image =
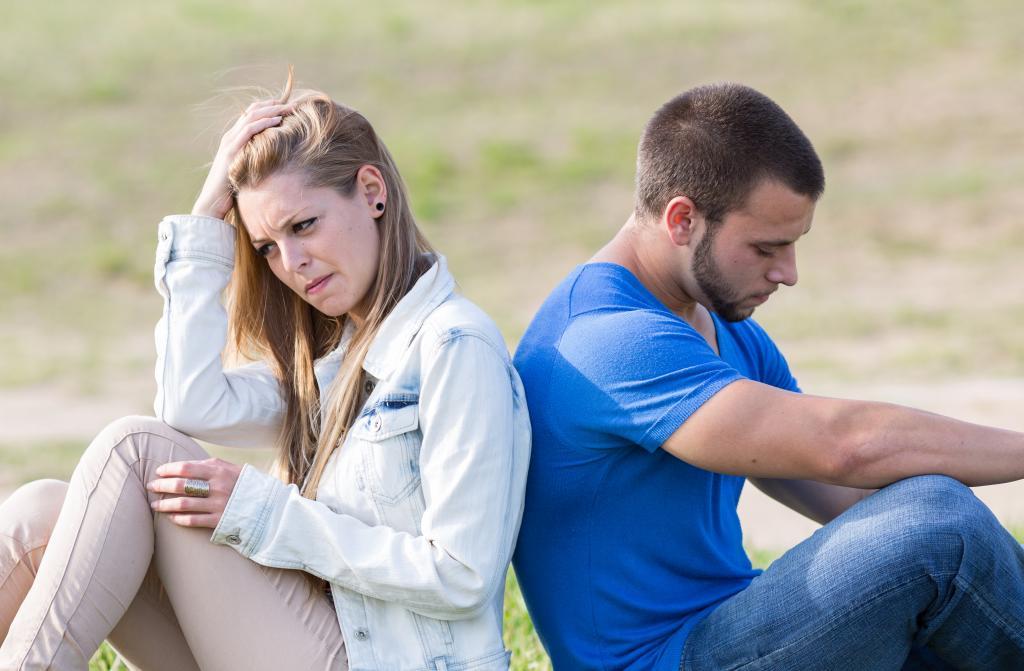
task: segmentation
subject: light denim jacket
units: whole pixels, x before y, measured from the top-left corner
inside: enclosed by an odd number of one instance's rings
[[[246,464],[211,539],[265,566],[301,569],[329,581],[352,670],[438,671],[505,670],[510,662],[501,637],[504,580],[520,523],[530,447],[530,429],[523,388],[494,322],[459,294],[441,256],[384,321],[363,365],[368,377],[365,407],[324,472],[316,502],[302,497],[295,488]],[[264,362],[225,371],[220,358],[227,337],[227,318],[220,299],[234,264],[234,231],[227,223],[206,217],[172,216],[161,221],[155,271],[156,286],[166,302],[156,330],[157,417],[197,439],[230,446],[267,447],[275,444],[283,414],[284,402],[276,380]],[[315,365],[320,390],[325,391],[338,370],[347,339]]]

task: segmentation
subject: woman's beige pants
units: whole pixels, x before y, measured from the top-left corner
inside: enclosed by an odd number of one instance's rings
[[[0,508],[0,669],[83,669],[105,638],[135,667],[146,670],[346,669],[347,659],[335,612],[325,595],[312,588],[302,572],[261,567],[230,548],[209,543],[210,530],[184,528],[151,511],[149,502],[159,495],[144,489],[162,463],[209,457],[194,441],[153,418],[129,417],[110,424],[90,445],[68,484],[53,480],[35,481],[15,491]]]

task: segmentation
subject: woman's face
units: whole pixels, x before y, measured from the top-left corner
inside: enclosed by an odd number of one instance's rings
[[[344,197],[332,188],[309,188],[302,173],[281,173],[272,175],[255,186],[240,189],[237,195],[238,210],[257,254],[264,257],[276,277],[319,311],[329,316],[349,315],[359,324],[364,318],[369,291],[377,274],[380,240],[376,219],[382,215],[375,205],[386,197],[384,184],[379,172],[371,166],[363,166],[357,175],[355,188],[352,197]]]

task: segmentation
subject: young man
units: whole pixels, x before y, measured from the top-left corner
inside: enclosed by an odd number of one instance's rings
[[[795,244],[808,230],[825,182],[821,164],[810,142],[780,107],[751,88],[716,84],[687,91],[666,104],[650,120],[639,145],[635,213],[608,244],[552,291],[523,338],[514,360],[525,384],[534,433],[525,515],[514,563],[532,617],[556,669],[777,669],[1024,668],[1024,551],[966,487],[1024,478],[1024,434],[970,424],[890,404],[839,400],[801,394],[779,350],[750,316],[779,286],[797,283]],[[744,554],[736,506],[745,477],[777,499],[826,526],[758,574]]]

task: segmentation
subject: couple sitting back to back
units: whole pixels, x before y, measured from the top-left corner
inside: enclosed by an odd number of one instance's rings
[[[22,486],[0,508],[0,669],[82,669],[104,638],[141,669],[314,669],[468,671],[510,668],[501,636],[504,577],[511,558],[536,627],[556,669],[1015,669],[1024,665],[1024,551],[966,487],[1024,478],[1024,436],[892,405],[803,395],[776,345],[749,316],[780,286],[797,283],[796,244],[809,230],[825,176],[811,143],[782,108],[749,87],[727,84],[691,88],[657,110],[640,139],[634,213],[611,241],[555,288],[527,330],[512,361],[492,320],[456,292],[445,262],[416,228],[398,169],[366,118],[322,94],[290,90],[253,104],[225,134],[193,212],[161,221],[155,273],[165,310],[157,327],[157,418],[127,418],[111,424],[90,444],[69,483],[41,481]],[[760,573],[743,552],[736,504],[746,478],[773,497],[825,526]],[[209,457],[192,438],[228,445],[278,448],[274,474]],[[228,369],[221,359],[232,348],[256,363]]]

